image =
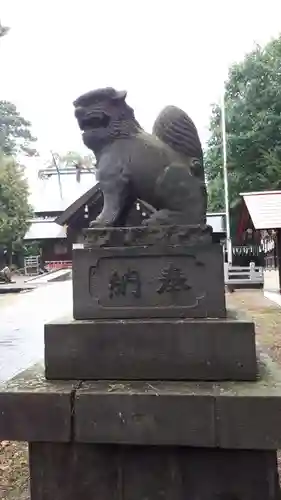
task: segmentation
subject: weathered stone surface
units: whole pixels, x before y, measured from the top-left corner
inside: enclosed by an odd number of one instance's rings
[[[233,312],[229,312],[227,319],[143,320],[108,320],[82,321],[67,319],[53,322],[45,325],[45,356],[46,378],[51,379],[76,379],[157,380],[255,380],[257,373],[254,324],[243,317],[238,316]]]
[[[92,228],[84,230],[85,248],[95,248],[123,246],[130,247],[157,246],[161,245],[170,246],[178,245],[183,246],[191,246],[203,244],[208,244],[212,243],[212,228],[207,225],[181,226],[177,225],[169,226],[164,226],[160,225],[158,226],[122,227]]]
[[[216,398],[217,431],[218,445],[223,448],[270,449],[279,449],[281,446],[281,434],[280,430],[281,414],[281,377],[280,370],[268,357],[262,356],[263,361],[260,367],[260,380],[256,383],[242,383],[223,385],[218,385],[218,394]]]
[[[32,368],[23,372],[8,382],[0,391],[0,440],[29,441],[50,441],[65,442],[70,440],[71,434],[71,399],[75,386],[75,382],[54,382],[50,383],[45,380],[43,366],[37,365]]]
[[[31,500],[119,500],[120,496],[118,482],[119,482],[118,465],[116,453],[114,446],[106,446],[79,445],[72,443],[63,444],[51,443],[31,443],[29,447],[30,467],[30,480]]]
[[[75,406],[75,425],[74,430],[75,440],[79,442],[158,445],[171,444],[193,446],[215,446],[214,398],[211,392],[200,387],[186,387],[183,393],[179,387],[171,391],[160,388],[160,384],[153,385],[148,383],[134,386],[134,384],[98,383],[84,383],[76,393]]]
[[[160,244],[155,246],[129,247],[112,247],[81,249],[73,250],[73,279],[74,319],[118,318],[122,319],[139,318],[165,318],[204,317],[217,318],[226,316],[224,289],[223,259],[221,246],[217,244],[190,246],[169,246]]]
[[[151,445],[168,444],[227,448],[276,450],[281,448],[280,420],[281,416],[281,383],[279,374],[269,360],[265,359],[261,366],[260,379],[256,382],[220,382],[215,383],[175,382],[90,382],[83,383],[76,393],[75,402],[75,437],[76,441],[97,443],[106,442]],[[253,411],[250,409],[253,402]]]
[[[188,499],[207,500],[280,500],[280,493],[278,479],[276,453],[269,451],[239,451],[169,446],[165,447],[96,445],[78,444],[30,443],[31,487],[31,500],[108,500],[184,500]]]
[[[16,379],[0,393],[0,439],[32,441],[63,442],[74,441],[78,442],[137,445],[167,445],[235,449],[276,450],[281,448],[280,420],[281,416],[281,380],[279,372],[266,358],[262,363],[259,381],[255,382],[149,382],[140,382],[102,381],[78,383],[45,382],[42,377],[42,370],[32,370]]]
[[[182,110],[174,106],[168,106],[159,115],[154,125],[152,134],[145,133],[135,118],[132,108],[125,102],[126,92],[119,92],[112,88],[104,88],[89,92],[79,97],[74,102],[76,117],[81,130],[84,144],[94,152],[97,160],[97,169],[96,176],[103,194],[103,210],[92,224],[103,226],[125,226],[132,205],[138,198],[150,204],[156,209],[149,220],[153,224],[184,224],[188,222],[192,224],[204,223],[206,217],[207,197],[203,164],[203,154],[197,130],[189,116]]]

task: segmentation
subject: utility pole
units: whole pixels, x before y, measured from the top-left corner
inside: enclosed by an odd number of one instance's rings
[[[223,161],[224,188],[225,209],[226,217],[226,226],[227,246],[228,264],[232,266],[232,245],[230,231],[230,218],[229,195],[228,177],[227,170],[227,147],[226,132],[225,109],[225,92],[223,87],[221,103],[221,123],[222,139]]]
[[[63,199],[62,188],[61,178],[60,173],[60,168],[57,161],[55,156],[53,152],[51,151],[52,158],[53,160],[53,164],[56,170],[58,177],[58,182],[60,194],[61,201]]]

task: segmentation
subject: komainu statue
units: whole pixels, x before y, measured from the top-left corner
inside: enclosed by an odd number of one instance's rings
[[[97,176],[104,198],[103,210],[95,221],[91,221],[91,226],[124,226],[129,212],[136,199],[140,199],[152,205],[156,210],[145,223],[171,225],[177,224],[184,225],[205,224],[207,199],[204,175],[202,150],[196,127],[184,111],[174,106],[168,106],[160,114],[156,120],[151,134],[145,132],[135,118],[133,109],[126,103],[126,92],[107,87],[89,92],[79,97],[74,103],[75,113],[79,126],[82,131],[84,144],[95,153],[97,164]]]

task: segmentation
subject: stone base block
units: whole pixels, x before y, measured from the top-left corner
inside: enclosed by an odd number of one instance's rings
[[[43,367],[25,372],[8,383],[0,392],[0,440],[75,442],[79,443],[160,446],[179,446],[228,449],[271,450],[281,449],[281,382],[280,371],[267,359],[259,365],[259,379],[255,382],[172,382],[140,381],[131,382],[109,381],[45,382]]]
[[[67,444],[43,443],[31,443],[29,448],[30,458],[30,474],[31,500],[75,500],[80,498],[84,500],[184,500],[188,499],[207,500],[280,500],[277,468],[276,453],[268,451],[240,451],[199,449],[180,447],[133,447],[110,445],[91,445],[72,443]]]
[[[191,228],[168,227],[163,229],[154,229],[155,235],[151,228],[140,227],[140,228],[117,228],[91,230],[96,238],[86,248],[73,250],[73,287],[74,319],[90,319],[170,318],[202,317],[220,318],[226,316],[224,289],[224,281],[222,249],[220,244],[205,243],[195,244],[199,239],[198,235],[190,245]]]
[[[0,389],[0,440],[25,441],[45,441],[68,442],[71,437],[71,421],[70,417],[72,409],[72,396],[78,386],[77,382],[72,381],[66,382],[49,382],[45,380],[43,367],[40,364],[35,366],[21,373],[9,381],[5,386]]]
[[[58,321],[45,325],[45,373],[47,379],[124,380],[256,380],[257,371],[254,323],[230,311],[227,319],[185,320],[114,320],[81,321],[71,319]]]

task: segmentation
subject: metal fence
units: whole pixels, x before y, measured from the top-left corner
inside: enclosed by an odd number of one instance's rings
[[[40,256],[38,255],[36,256],[31,256],[25,257],[24,262],[24,274],[27,276],[32,276],[37,275],[39,274],[40,266]]]
[[[251,287],[262,286],[264,281],[263,269],[262,267],[258,267],[252,262],[249,266],[230,266],[227,262],[224,265],[224,270],[225,284],[229,287],[235,288],[244,287]]]

